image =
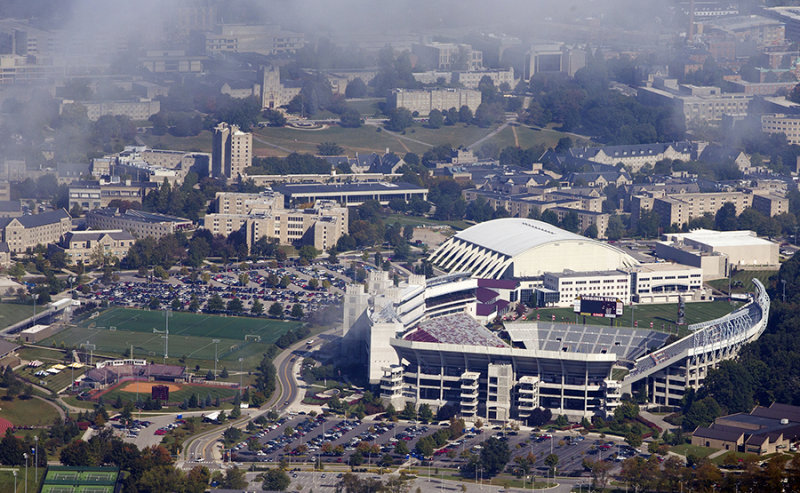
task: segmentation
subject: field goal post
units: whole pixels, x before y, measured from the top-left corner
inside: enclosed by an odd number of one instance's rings
[[[255,342],[261,342],[261,336],[256,334],[246,334],[244,337],[244,341],[246,342],[250,340],[252,340]]]

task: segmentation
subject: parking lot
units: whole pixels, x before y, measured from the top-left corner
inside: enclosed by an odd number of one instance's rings
[[[302,464],[309,465],[318,458],[324,463],[347,464],[350,456],[362,440],[376,446],[381,452],[365,456],[364,465],[377,463],[384,454],[390,454],[396,466],[414,455],[413,450],[420,437],[434,433],[441,426],[334,418],[325,418],[300,415],[282,419],[253,434],[233,447],[232,460],[238,462],[266,462],[277,463],[283,459],[298,467]],[[432,468],[458,469],[467,460],[460,455],[467,450],[479,455],[482,442],[493,436],[507,442],[512,454],[511,465],[516,457],[535,456],[534,474],[541,477],[547,474],[548,469],[543,460],[552,453],[559,457],[557,470],[560,475],[586,475],[582,463],[584,459],[618,462],[627,457],[641,453],[630,448],[619,437],[585,437],[575,432],[540,432],[504,430],[495,427],[481,430],[469,429],[459,438],[436,452],[429,462]],[[404,440],[412,456],[395,453],[395,444]]]
[[[346,284],[345,267],[337,264],[320,263],[312,266],[293,266],[271,267],[266,264],[254,264],[244,270],[238,265],[229,265],[214,273],[209,273],[211,279],[206,283],[199,279],[194,280],[173,270],[167,280],[144,278],[133,273],[124,273],[113,286],[106,287],[96,284],[81,298],[87,301],[105,301],[109,304],[136,307],[148,306],[152,298],[156,298],[162,306],[170,306],[176,300],[187,310],[193,298],[198,300],[200,309],[204,308],[209,297],[219,295],[225,303],[234,298],[241,300],[245,311],[249,312],[256,298],[263,303],[265,313],[272,303],[278,302],[284,306],[285,316],[289,317],[293,305],[300,304],[306,314],[327,306],[338,304]],[[240,274],[247,274],[248,282],[240,285]],[[314,289],[310,280],[314,278],[319,285]]]
[[[287,419],[282,419],[247,438],[235,446],[232,457],[234,461],[277,462],[284,458],[290,462],[311,462],[319,457],[322,462],[333,463],[345,463],[361,441],[377,446],[380,452],[374,455],[367,454],[365,461],[374,463],[385,454],[391,454],[396,460],[405,459],[405,455],[394,454],[395,444],[399,441],[404,441],[409,450],[413,449],[420,437],[431,434],[440,428],[435,425],[404,424],[385,422],[361,421],[353,419],[310,417],[303,414]],[[257,441],[259,445],[250,446],[251,441]],[[252,449],[262,447],[257,451]]]

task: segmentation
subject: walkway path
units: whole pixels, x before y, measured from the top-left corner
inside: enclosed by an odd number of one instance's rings
[[[474,149],[485,141],[493,137],[499,133],[507,127],[508,127],[509,123],[510,122],[506,121],[494,130],[472,144],[466,147],[469,149]]]
[[[664,420],[664,416],[651,413],[644,410],[640,410],[640,416],[655,424],[660,427],[662,431],[670,429],[677,427],[669,423]]]

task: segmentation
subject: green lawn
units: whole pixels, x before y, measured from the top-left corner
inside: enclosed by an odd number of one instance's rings
[[[12,400],[5,400],[5,391],[1,391],[0,394],[3,398],[0,401],[0,417],[6,419],[19,426],[34,426],[49,425],[58,416],[58,412],[52,405],[45,403],[38,399],[26,399],[16,398]]]
[[[65,354],[64,350],[35,347],[24,347],[17,352],[21,359],[29,361],[39,360],[45,363],[49,363],[64,362]]]
[[[681,444],[670,448],[671,451],[684,456],[693,455],[697,457],[702,458],[706,457],[712,454],[718,450],[713,448],[704,447],[687,444]]]
[[[365,117],[372,117],[378,110],[378,103],[385,101],[385,98],[364,98],[362,99],[351,99],[347,100],[347,106],[355,109]]]
[[[169,321],[170,335],[244,340],[246,336],[259,336],[262,342],[269,343],[274,342],[287,331],[300,325],[300,322],[275,320],[263,318],[226,316],[178,312],[172,312]],[[128,331],[152,334],[154,329],[165,330],[165,312],[126,308],[111,308],[92,319],[81,322],[79,326],[93,328],[107,328],[115,327],[117,331]]]
[[[403,214],[389,214],[385,216],[385,223],[388,224],[400,223],[402,225],[410,224],[416,226],[449,226],[457,230],[463,230],[475,224],[464,220],[454,221],[443,221],[416,216],[407,216]]]
[[[287,152],[264,144],[259,139],[295,152],[312,153],[317,153],[317,145],[323,142],[335,142],[344,148],[346,154],[352,156],[356,152],[363,153],[378,152],[383,153],[387,149],[400,155],[405,154],[411,148],[415,152],[423,152],[427,147],[418,144],[407,142],[401,143],[400,139],[385,132],[378,132],[375,126],[365,126],[355,129],[344,128],[336,125],[320,130],[304,130],[289,128],[274,128],[270,127],[255,129],[253,143],[255,156],[285,156]]]
[[[0,303],[0,329],[7,327],[27,318],[33,316],[33,306],[29,305],[10,303]],[[37,313],[41,311],[43,307],[39,306],[37,308]]]
[[[199,398],[204,400],[207,395],[211,397],[212,403],[218,396],[220,399],[233,398],[238,391],[234,388],[225,387],[194,385],[186,385],[182,384],[181,390],[170,392],[169,397],[169,401],[175,403],[180,403],[185,399],[189,399],[192,394],[196,394]],[[105,403],[113,404],[119,396],[123,402],[136,400],[137,394],[122,390],[129,382],[124,382],[118,387],[105,394],[102,396]],[[140,393],[139,396],[143,401],[148,396],[144,393]]]
[[[756,278],[760,281],[767,287],[771,285],[769,278],[777,274],[778,270],[763,270],[751,271],[738,271],[730,278],[733,293],[742,293],[751,292],[755,289],[752,283],[752,279]],[[727,294],[730,280],[726,279],[719,279],[706,282],[714,288]]]
[[[21,493],[25,492],[25,482],[26,468],[24,466],[7,467],[3,467],[4,470],[0,470],[0,491],[11,493]],[[36,467],[28,467],[28,491],[35,492],[39,490],[39,483],[36,477]],[[38,471],[39,478],[43,479],[46,468],[39,466]],[[16,486],[16,491],[14,488],[15,482],[13,472],[9,469],[17,469]]]
[[[625,305],[623,316],[615,320],[615,326],[632,327],[632,321],[638,321],[638,328],[649,328],[652,321],[654,330],[674,331],[677,317],[678,305],[674,304],[666,304],[638,305],[632,310],[630,306]],[[687,325],[710,320],[720,317],[734,310],[740,304],[736,303],[732,305],[726,301],[717,301],[704,303],[686,303],[685,321]],[[541,320],[549,321],[554,314],[557,322],[576,322],[576,315],[571,307],[569,308],[551,308],[535,310],[529,313],[528,318],[535,321],[538,312]],[[609,325],[609,319],[597,317],[585,317],[587,324],[598,325]],[[583,323],[583,317],[577,317],[578,323]],[[685,326],[680,333],[685,334]]]
[[[210,131],[204,130],[196,136],[186,137],[176,137],[169,134],[158,136],[147,133],[140,136],[146,146],[156,149],[164,149],[199,152],[211,152],[212,148],[212,135]]]
[[[23,376],[28,380],[41,386],[46,388],[51,391],[58,392],[69,386],[73,380],[73,376],[76,379],[86,371],[86,368],[78,369],[74,369],[68,368],[57,374],[43,377],[36,376],[33,374],[43,368],[47,368],[51,365],[47,364],[39,368],[25,368],[18,373]]]
[[[173,358],[185,357],[187,365],[199,364],[203,366],[216,357],[221,361],[238,362],[238,358],[245,358],[244,367],[251,367],[259,362],[268,345],[276,340],[287,331],[300,325],[299,322],[243,317],[233,317],[177,312],[173,312],[170,321],[169,353]],[[84,320],[77,326],[69,328],[43,341],[42,345],[59,347],[63,344],[68,347],[77,347],[88,341],[96,346],[95,353],[122,355],[133,345],[133,356],[156,358],[164,355],[164,340],[162,334],[153,333],[153,329],[164,331],[164,312],[122,308],[112,308],[89,320]],[[219,340],[218,346],[213,343],[214,337]],[[236,365],[227,365],[232,369]]]

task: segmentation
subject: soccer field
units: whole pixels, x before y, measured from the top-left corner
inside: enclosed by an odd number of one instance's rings
[[[245,340],[246,336],[256,336],[264,343],[272,343],[289,330],[300,325],[300,322],[272,320],[261,318],[239,317],[176,312],[172,312],[169,318],[169,327],[170,335],[176,335],[209,338],[219,338]],[[78,325],[84,327],[109,329],[114,328],[118,331],[140,332],[152,334],[154,329],[163,331],[165,327],[165,312],[125,308],[110,308],[93,319],[85,320]]]
[[[632,310],[630,306],[626,305],[622,316],[613,321],[615,326],[631,327],[635,323],[640,328],[649,329],[651,323],[654,330],[674,332],[677,320],[678,304],[665,304],[638,305]],[[731,305],[727,300],[701,303],[685,303],[685,327],[689,325],[714,319],[727,314],[736,309],[742,303],[735,303]],[[554,314],[556,322],[576,322],[576,315],[571,308],[559,308],[534,310],[528,313],[528,319],[535,321],[538,313],[541,321],[550,321]],[[610,325],[609,319],[586,316],[586,323],[594,325]],[[583,317],[578,315],[577,322],[583,323]]]
[[[212,315],[173,312],[170,317],[169,328],[169,355],[173,358],[183,357],[194,360],[214,361],[215,353],[220,361],[237,361],[241,357],[249,364],[257,364],[266,348],[289,330],[299,326],[299,322],[240,317],[228,317]],[[132,345],[134,357],[154,358],[163,356],[165,343],[163,334],[153,333],[154,329],[163,332],[165,327],[164,312],[122,308],[112,308],[91,319],[82,321],[77,326],[66,329],[43,341],[41,345],[76,347],[86,343],[95,345],[95,353],[124,354]],[[218,344],[213,343],[215,339],[219,340]]]

